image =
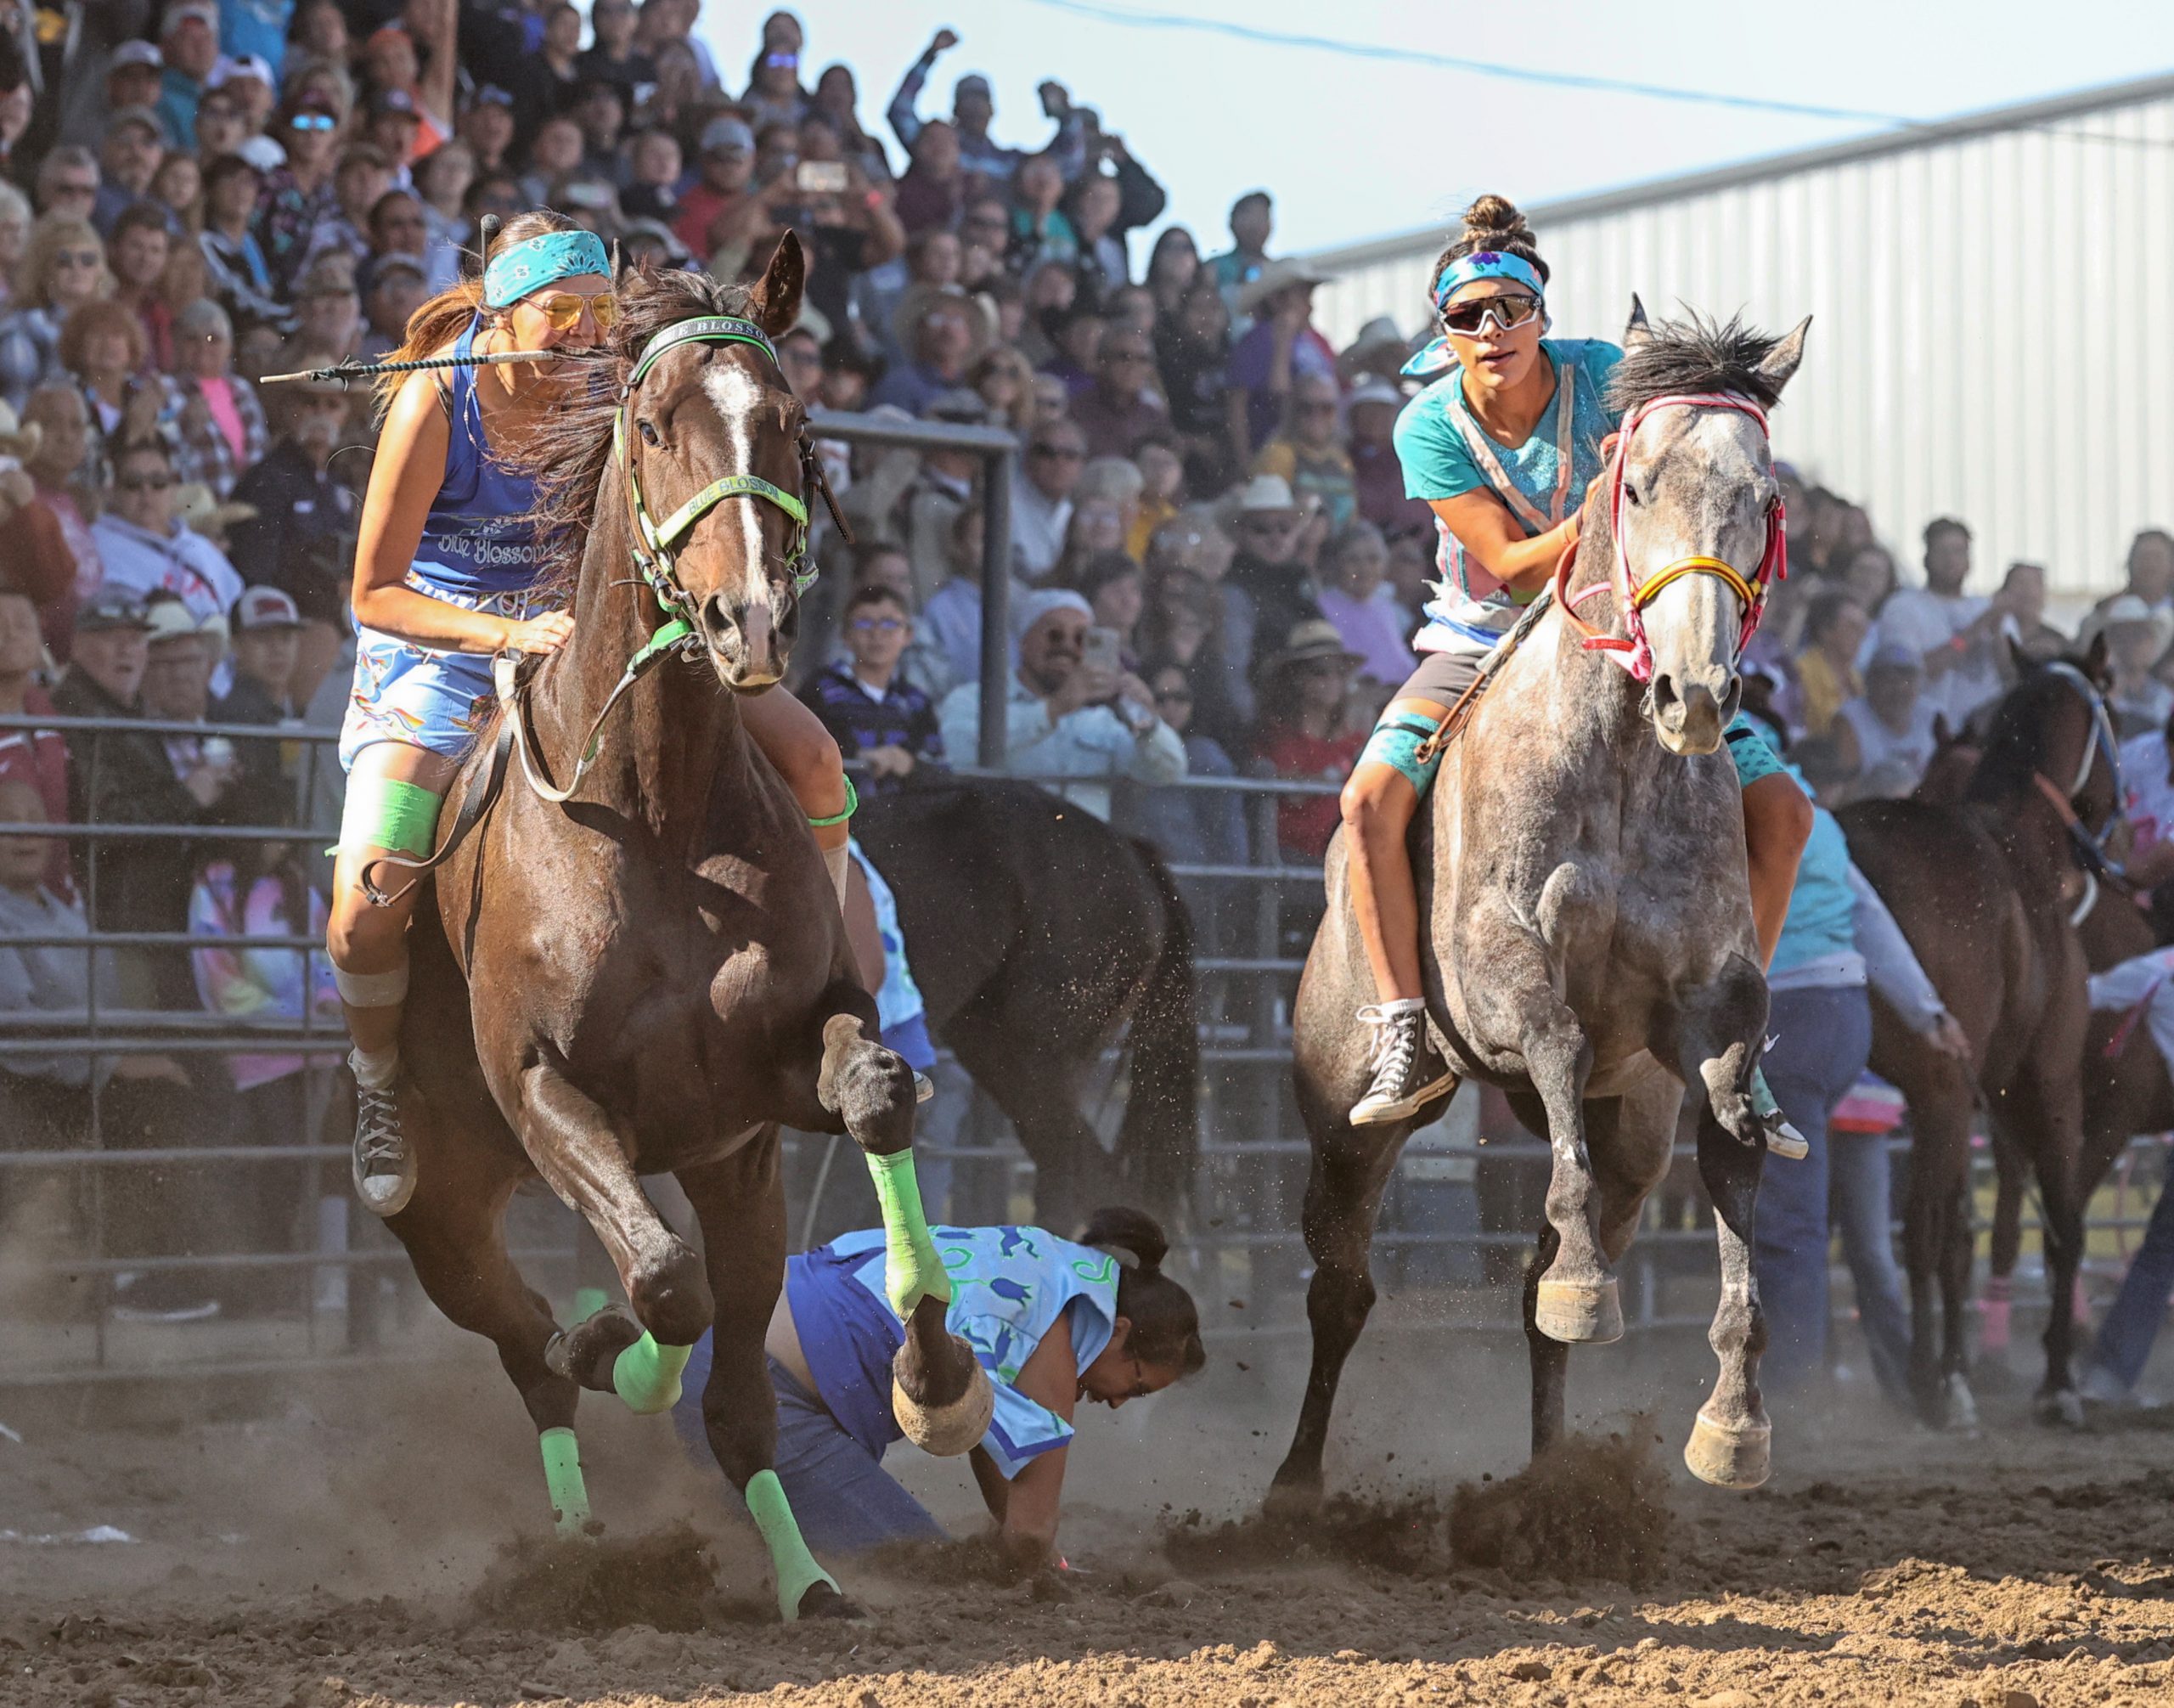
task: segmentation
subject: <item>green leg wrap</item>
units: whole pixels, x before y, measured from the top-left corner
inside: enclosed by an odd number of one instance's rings
[[[568,1427],[555,1427],[543,1431],[538,1438],[548,1489],[552,1502],[557,1533],[562,1537],[572,1538],[585,1536],[591,1515],[575,1431]]]
[[[610,1296],[605,1288],[596,1287],[583,1287],[577,1289],[572,1300],[572,1322],[576,1324],[584,1322],[609,1306]]]
[[[787,1622],[796,1621],[802,1598],[811,1586],[820,1581],[842,1594],[837,1581],[818,1564],[804,1542],[786,1495],[774,1469],[764,1468],[751,1479],[745,1491],[745,1500],[769,1552],[776,1580],[781,1617]]]
[[[639,1340],[620,1352],[614,1362],[612,1374],[613,1389],[633,1412],[645,1416],[668,1411],[682,1395],[681,1374],[689,1361],[692,1347],[660,1345],[646,1330]]]
[[[887,1298],[903,1321],[922,1297],[932,1296],[948,1305],[952,1296],[951,1285],[928,1228],[918,1188],[914,1155],[910,1148],[888,1156],[869,1155],[866,1159],[881,1210],[886,1238],[885,1288]]]
[[[1782,1113],[1777,1099],[1773,1096],[1763,1074],[1763,1067],[1754,1065],[1749,1093],[1755,1114],[1763,1121],[1770,1120]]]

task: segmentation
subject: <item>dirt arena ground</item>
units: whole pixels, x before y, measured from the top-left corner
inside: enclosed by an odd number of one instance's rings
[[[1298,1342],[1272,1354],[1224,1341],[1202,1381],[1084,1429],[1064,1539],[1072,1574],[1059,1588],[989,1581],[966,1547],[843,1570],[865,1619],[793,1628],[775,1624],[758,1554],[709,1474],[684,1460],[664,1423],[585,1411],[583,1448],[611,1541],[583,1567],[553,1564],[532,1437],[489,1357],[471,1344],[457,1363],[296,1395],[276,1419],[119,1426],[114,1395],[0,1437],[0,1702],[87,1708],[367,1708],[556,1702],[638,1708],[767,1699],[791,1708],[932,1708],[939,1704],[1255,1708],[1305,1704],[1681,1704],[1694,1708],[1852,1704],[2174,1705],[2174,1424],[2137,1420],[2053,1435],[2025,1421],[2021,1395],[1987,1396],[1981,1438],[1935,1438],[1867,1409],[1777,1418],[1777,1477],[1759,1494],[1732,1497],[1690,1483],[1677,1454],[1711,1365],[1695,1340],[1595,1350],[1574,1362],[1573,1406],[1597,1446],[1537,1491],[1501,1480],[1522,1463],[1523,1356],[1501,1343],[1387,1333],[1362,1345],[1347,1385],[1332,1480],[1368,1498],[1293,1532],[1249,1519],[1285,1440],[1302,1374]],[[974,1511],[960,1468],[923,1461],[910,1479],[962,1535]]]

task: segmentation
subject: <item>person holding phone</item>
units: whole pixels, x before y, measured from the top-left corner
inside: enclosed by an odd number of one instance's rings
[[[1020,601],[1019,663],[1007,687],[1005,768],[1015,775],[1042,780],[1085,810],[1107,820],[1111,808],[1109,783],[1118,778],[1158,786],[1184,777],[1187,768],[1184,741],[1159,717],[1152,693],[1138,677],[1121,668],[1119,638],[1115,630],[1096,626],[1089,600],[1070,589],[1041,589]],[[967,682],[947,696],[938,713],[943,741],[954,764],[972,764],[979,750],[980,685]]]

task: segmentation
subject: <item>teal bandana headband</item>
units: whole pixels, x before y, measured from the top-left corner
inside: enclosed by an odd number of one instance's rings
[[[592,274],[611,277],[610,259],[601,239],[585,230],[553,231],[504,246],[490,257],[484,273],[484,303],[490,308],[506,308],[539,287],[568,278]]]
[[[1505,251],[1483,251],[1452,260],[1441,272],[1434,287],[1433,298],[1437,310],[1445,307],[1455,291],[1474,280],[1497,278],[1511,279],[1525,286],[1537,297],[1545,299],[1545,287],[1535,269],[1520,256]]]

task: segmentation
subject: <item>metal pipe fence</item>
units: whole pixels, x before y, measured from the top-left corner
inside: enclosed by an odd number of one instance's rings
[[[75,850],[87,927],[0,931],[0,955],[83,956],[81,1002],[0,1012],[0,1388],[277,1372],[383,1361],[391,1328],[424,1308],[397,1243],[350,1201],[340,1021],[329,1014],[228,1016],[142,1001],[101,1001],[98,962],[135,959],[138,989],[156,985],[146,958],[180,962],[210,948],[307,957],[318,939],[291,930],[222,935],[99,922],[113,859],[130,848],[322,840],[337,825],[337,800],[315,786],[335,730],[0,716],[0,730],[59,730],[94,775],[109,740],[225,738],[287,748],[300,826],[0,821],[0,837],[57,837]],[[1180,1253],[1204,1302],[1240,1298],[1244,1317],[1211,1311],[1211,1326],[1260,1336],[1298,1333],[1308,1262],[1297,1227],[1308,1149],[1288,1090],[1291,1001],[1321,899],[1321,867],[1281,845],[1278,806],[1334,786],[1261,778],[1192,779],[1167,786],[1196,794],[1234,793],[1244,804],[1246,841],[1236,859],[1171,860],[1170,869],[1194,910],[1202,1062],[1200,1166]],[[1515,1329],[1514,1294],[1501,1284],[1533,1228],[1482,1215],[1486,1187],[1545,1175],[1548,1149],[1479,1114],[1469,1092],[1443,1122],[1414,1137],[1389,1190],[1376,1243],[1376,1270],[1388,1288],[1437,1292],[1464,1326]],[[1711,1309],[1713,1232],[1681,1203],[1653,1208],[1623,1272],[1631,1327],[1704,1328]],[[953,1220],[1011,1220],[1031,1213],[1032,1167],[986,1099],[968,1100],[954,1133],[921,1147]],[[510,1237],[532,1281],[563,1302],[600,1281],[593,1244],[556,1200],[516,1197]],[[287,1056],[305,1086],[290,1126],[273,1135],[239,1129],[226,1063]],[[2090,1224],[2097,1248],[2125,1246],[2145,1219],[2142,1183],[2162,1146],[2136,1141]],[[152,1279],[189,1283],[225,1305],[209,1321],[132,1321],[127,1295]],[[146,1119],[144,1065],[165,1061],[195,1096]],[[1094,1124],[1108,1138],[1123,1099],[1124,1051],[1111,1048]],[[825,1141],[796,1141],[787,1175],[805,1192]],[[171,1226],[190,1204],[206,1218],[200,1226]],[[80,1077],[65,1085],[49,1076],[70,1060]],[[1990,1188],[1990,1160],[1980,1148],[1978,1187]]]

